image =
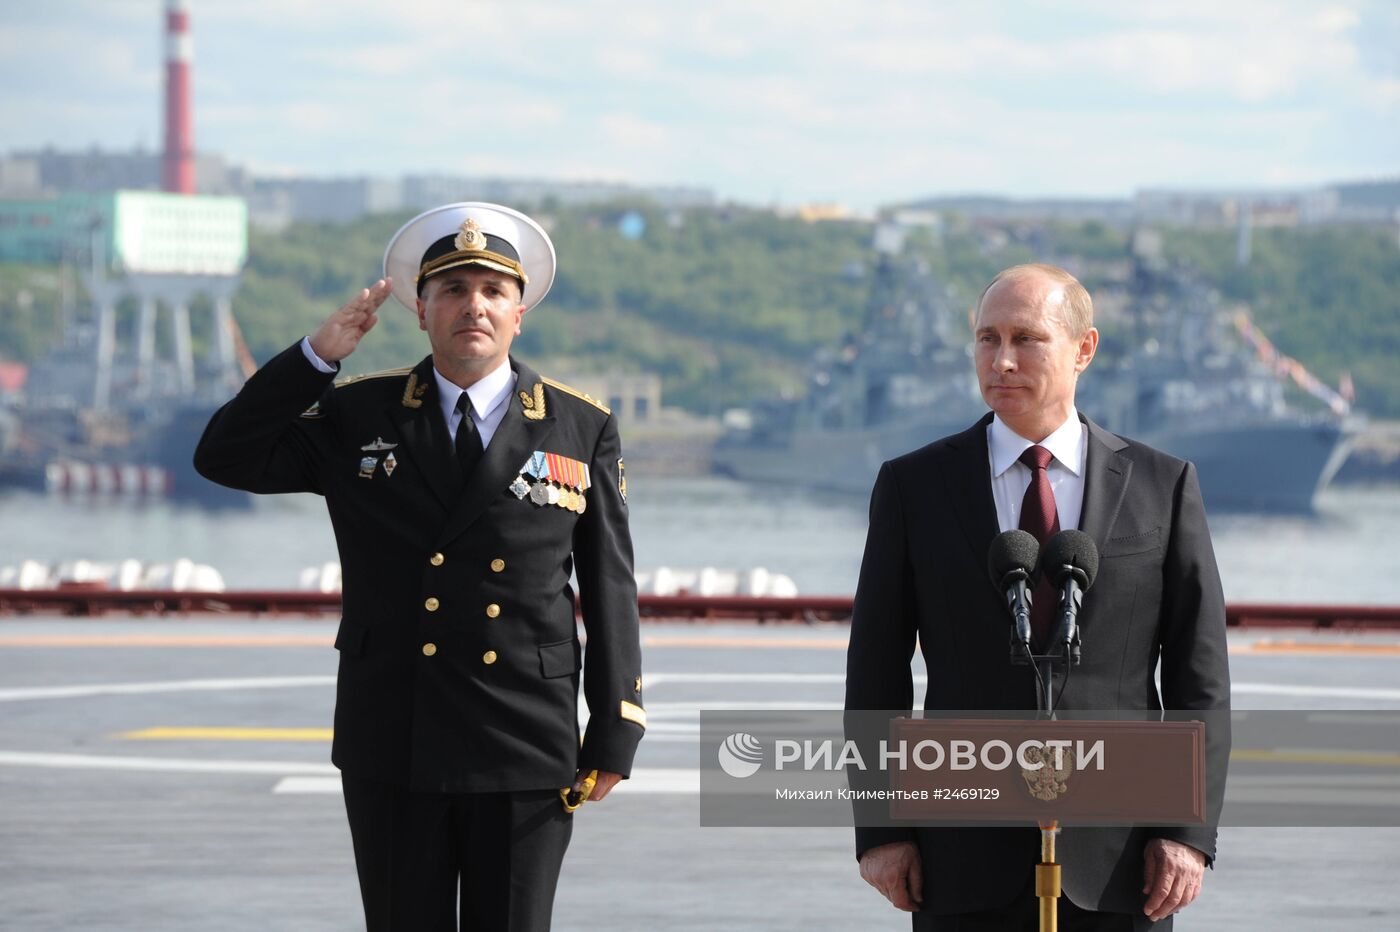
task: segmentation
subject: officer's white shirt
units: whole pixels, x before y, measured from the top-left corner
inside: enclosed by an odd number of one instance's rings
[[[517,380],[516,373],[510,368],[508,358],[492,371],[465,390],[470,400],[470,410],[485,450],[509,407],[505,403]],[[461,419],[455,405],[464,390],[448,380],[434,368],[433,373],[437,384],[440,406],[453,443]],[[320,358],[311,347],[308,336],[303,338],[300,345],[305,358],[319,371],[330,374],[339,370]]]
[[[505,401],[513,390],[517,377],[506,359],[495,369],[465,389],[470,401],[470,412],[480,435],[483,449],[486,448],[508,409]],[[434,368],[433,374],[437,383],[440,405],[454,443],[461,418],[456,408],[459,397],[464,390],[447,379]]]
[[[1078,529],[1084,495],[1084,466],[1087,453],[1087,431],[1072,406],[1068,419],[1039,444],[1049,450],[1054,457],[1047,470],[1058,513],[1060,530]],[[1019,456],[1034,443],[1018,435],[996,415],[987,430],[992,489],[1000,531],[1019,528],[1022,503],[1034,471],[1018,461]]]

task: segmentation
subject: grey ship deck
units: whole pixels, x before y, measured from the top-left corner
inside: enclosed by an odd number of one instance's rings
[[[329,727],[335,658],[330,623],[179,620],[86,621],[34,618],[0,623],[0,916],[0,926],[20,930],[339,930],[359,928],[359,906],[349,840],[323,729]],[[582,812],[559,892],[556,928],[563,930],[710,930],[908,929],[908,922],[858,879],[847,829],[763,830],[700,828],[695,797],[696,713],[702,707],[840,703],[845,628],[651,625],[645,630],[651,725],[634,780],[603,804],[591,804]],[[1390,930],[1400,926],[1400,889],[1394,884],[1400,829],[1225,829],[1219,869],[1209,874],[1202,899],[1183,914],[1178,928]],[[1328,653],[1250,651],[1256,635],[1231,635],[1238,707],[1400,708],[1400,637],[1366,638],[1357,649]],[[206,732],[202,739],[150,728],[311,729],[291,732]],[[1308,693],[1316,686],[1335,690],[1328,699]]]

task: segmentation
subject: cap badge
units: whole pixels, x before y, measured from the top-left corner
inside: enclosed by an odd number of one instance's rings
[[[481,230],[478,221],[473,218],[468,218],[461,226],[461,231],[453,242],[459,250],[484,250],[486,246],[486,236]]]

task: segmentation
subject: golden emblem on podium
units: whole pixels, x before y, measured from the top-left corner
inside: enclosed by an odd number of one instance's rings
[[[1027,748],[1023,760],[1040,763],[1039,768],[1021,767],[1021,774],[1026,783],[1028,793],[1034,798],[1044,801],[1053,801],[1068,791],[1068,779],[1075,766],[1075,755],[1069,747],[1054,748],[1047,746],[1036,748]]]

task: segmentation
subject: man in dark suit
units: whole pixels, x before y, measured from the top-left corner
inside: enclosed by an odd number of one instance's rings
[[[975,319],[975,360],[982,395],[993,412],[969,429],[884,464],[874,487],[848,655],[846,709],[893,710],[912,709],[911,657],[918,642],[929,674],[924,709],[1036,709],[1037,693],[1032,668],[1007,662],[1008,611],[984,569],[992,540],[1043,509],[1047,532],[1077,528],[1094,538],[1101,555],[1099,574],[1079,613],[1083,661],[1063,685],[1058,704],[1063,709],[1229,709],[1229,687],[1223,596],[1193,465],[1107,432],[1075,411],[1075,382],[1094,357],[1098,340],[1089,295],[1070,274],[1052,266],[1027,265],[1000,272],[980,298]],[[899,908],[913,912],[915,929],[1036,929],[1038,917],[1031,878],[1040,847],[1036,828],[920,829],[857,827],[857,850],[862,876]],[[1215,829],[1206,828],[1067,828],[1058,844],[1063,870],[1061,929],[1160,929],[1199,893],[1205,866],[1215,857]],[[1153,677],[1160,661],[1160,692]]]
[[[543,297],[554,277],[554,252],[546,233],[528,217],[497,205],[467,203],[431,210],[400,229],[386,253],[386,277],[332,314],[314,334],[269,361],[211,421],[195,453],[198,471],[221,484],[260,493],[308,491],[325,496],[343,565],[343,615],[335,645],[340,654],[332,761],[340,768],[368,929],[411,932],[468,929],[543,930],[550,926],[554,891],[577,803],[602,799],[628,772],[645,727],[636,596],[618,432],[608,408],[509,357],[524,314]],[[433,352],[415,366],[332,383],[335,371],[377,321],[376,311],[391,292],[416,314]],[[581,743],[576,702],[581,668],[590,717]],[[577,607],[588,631],[587,664],[574,626]]]

